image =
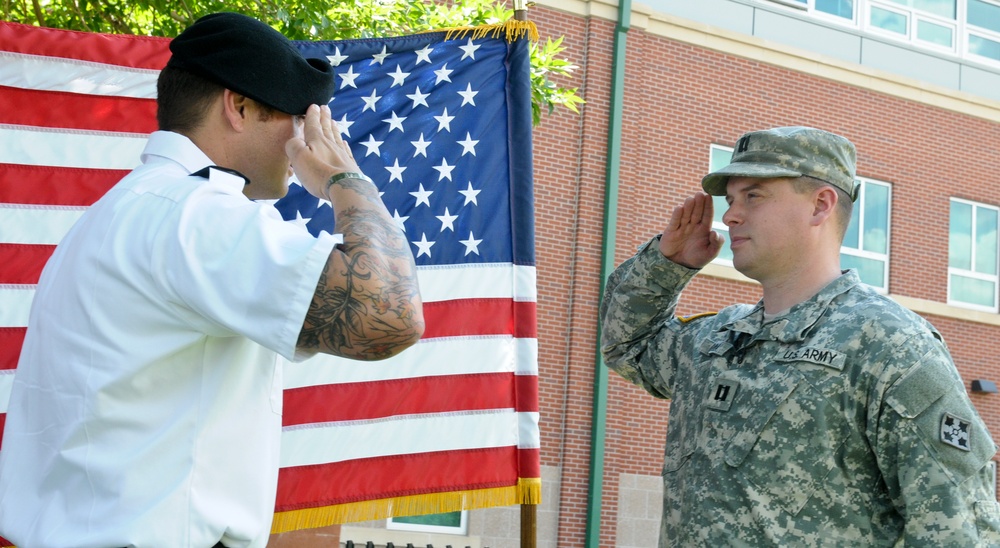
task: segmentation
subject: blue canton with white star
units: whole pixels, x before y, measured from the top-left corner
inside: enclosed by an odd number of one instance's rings
[[[391,215],[406,235],[418,265],[514,262],[511,237],[518,214],[512,211],[510,124],[508,118],[508,45],[501,39],[463,37],[446,41],[441,33],[396,38],[332,42],[295,43],[305,57],[327,58],[335,70],[336,89],[330,105],[332,116],[363,172],[374,180]],[[288,195],[276,204],[284,219],[300,222],[313,234],[335,231],[332,207],[310,195],[299,184],[292,184]],[[530,147],[522,161],[530,162]]]

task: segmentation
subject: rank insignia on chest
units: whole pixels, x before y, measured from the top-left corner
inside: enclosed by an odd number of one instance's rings
[[[945,413],[942,418],[941,425],[941,441],[944,443],[965,451],[971,451],[971,422],[959,418],[949,413]]]
[[[717,411],[728,411],[732,404],[739,386],[739,382],[734,379],[727,379],[719,378],[715,383],[711,384],[711,388],[706,401],[706,406]]]

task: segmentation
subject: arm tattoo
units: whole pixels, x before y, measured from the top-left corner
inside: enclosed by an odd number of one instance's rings
[[[338,212],[337,231],[343,233],[345,242],[339,247],[340,253],[333,253],[317,285],[317,289],[298,342],[299,348],[316,349],[324,346],[333,349],[336,355],[365,360],[385,358],[395,353],[395,349],[412,344],[412,330],[416,309],[419,305],[419,293],[412,254],[404,235],[385,214],[371,208],[354,207]],[[344,179],[336,183],[355,190],[369,202],[377,202],[379,209],[383,207],[374,186],[366,182]]]

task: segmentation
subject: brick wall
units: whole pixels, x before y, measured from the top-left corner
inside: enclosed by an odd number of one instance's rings
[[[710,143],[732,146],[742,131],[782,125],[812,125],[850,137],[859,149],[858,175],[893,183],[890,294],[941,302],[946,300],[949,197],[960,197],[997,205],[995,165],[1000,165],[1000,124],[671,40],[633,29],[628,36],[622,155],[615,264],[622,262],[644,241],[660,231],[672,207],[697,189],[707,166]],[[546,117],[534,133],[542,464],[561,467],[559,546],[581,546],[584,540],[596,346],[609,100],[614,23],[600,18],[585,18],[538,6],[531,14],[543,37],[565,35],[566,56],[582,66],[573,78],[562,83],[580,87],[587,102],[580,116],[562,112]],[[600,545],[615,545],[619,482],[622,475],[659,476],[669,405],[610,375]],[[996,356],[1000,350],[1000,328],[948,317],[928,316],[947,338],[965,384],[975,378],[997,379]],[[760,296],[756,285],[701,276],[692,283],[679,306],[679,314],[713,310],[734,302],[755,302]],[[973,400],[993,433],[1000,435],[1000,395],[973,395]]]

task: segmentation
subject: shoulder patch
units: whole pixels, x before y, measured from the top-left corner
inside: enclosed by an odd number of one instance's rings
[[[965,451],[971,451],[971,421],[967,421],[949,413],[945,413],[941,420],[941,427],[940,438],[943,443]]]
[[[709,317],[717,315],[717,312],[706,312],[687,316],[678,316],[677,319],[683,323],[688,323],[697,319],[705,317]]]

